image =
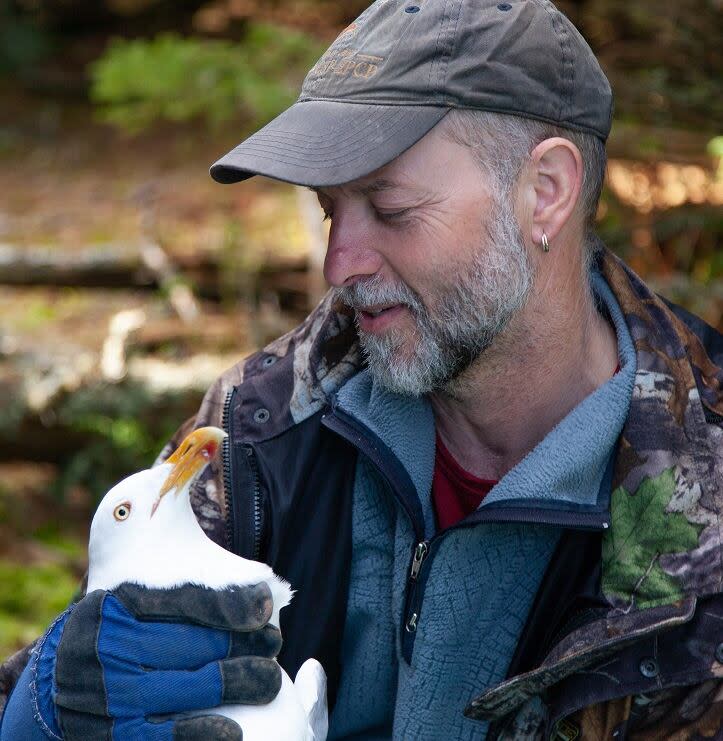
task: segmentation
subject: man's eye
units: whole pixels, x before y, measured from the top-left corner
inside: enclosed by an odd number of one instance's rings
[[[411,209],[407,208],[394,212],[386,211],[381,211],[373,207],[375,217],[384,222],[392,222],[406,215]],[[323,209],[322,223],[333,219],[333,211],[331,210]]]
[[[380,221],[392,222],[400,219],[410,211],[409,207],[398,211],[393,212],[385,211],[381,211],[375,208],[375,213],[378,219],[382,220]]]

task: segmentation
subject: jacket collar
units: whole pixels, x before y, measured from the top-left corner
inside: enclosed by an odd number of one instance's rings
[[[629,414],[622,432],[613,480],[612,526],[603,543],[603,591],[608,600],[621,612],[674,602],[689,594],[706,595],[722,591],[721,509],[723,497],[723,432],[719,426],[707,423],[703,406],[720,415],[723,409],[720,387],[720,370],[708,359],[699,340],[635,274],[608,252],[603,263],[603,273],[616,296],[635,346],[638,362]],[[700,377],[703,397],[696,383],[696,375]]]

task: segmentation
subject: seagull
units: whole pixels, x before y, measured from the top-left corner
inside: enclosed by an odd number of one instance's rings
[[[279,613],[291,600],[293,592],[288,582],[276,575],[268,565],[238,556],[216,544],[204,533],[191,507],[190,489],[219,449],[226,433],[217,427],[203,427],[191,432],[166,462],[125,478],[106,494],[97,508],[90,529],[89,550],[88,592],[98,589],[110,591],[124,583],[133,583],[156,589],[169,589],[191,583],[218,590],[236,586],[267,582],[273,597],[273,611],[269,623],[279,628]],[[242,728],[244,741],[268,741],[273,738],[291,741],[325,741],[328,730],[325,671],[318,661],[309,658],[300,668],[293,683],[283,668],[281,688],[276,698],[267,705],[224,705],[194,714],[217,713],[234,719]]]

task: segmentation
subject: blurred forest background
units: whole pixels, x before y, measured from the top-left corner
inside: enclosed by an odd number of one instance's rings
[[[333,37],[367,5],[361,0],[0,0],[0,659],[37,636],[71,596],[83,571],[88,522],[95,502],[119,477],[149,465],[171,432],[195,410],[205,389],[219,372],[299,321],[324,290],[317,271],[325,236],[314,199],[307,191],[256,179],[235,187],[216,186],[206,174],[209,164],[293,101],[304,75]],[[607,185],[598,216],[600,230],[607,244],[662,293],[720,327],[723,323],[723,33],[723,0],[565,0],[559,4],[587,38],[611,80],[617,98]]]

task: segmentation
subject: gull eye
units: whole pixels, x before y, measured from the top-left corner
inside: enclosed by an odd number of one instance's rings
[[[131,502],[125,502],[116,506],[113,513],[114,517],[117,521],[121,521],[125,520],[130,516],[131,508]]]

